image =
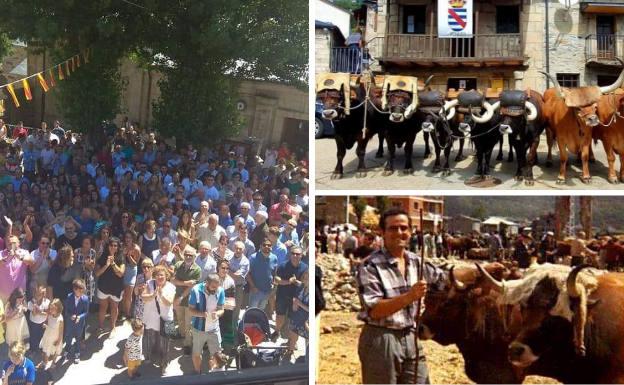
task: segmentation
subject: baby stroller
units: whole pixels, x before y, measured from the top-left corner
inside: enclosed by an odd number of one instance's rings
[[[281,364],[284,355],[288,348],[271,341],[271,332],[268,318],[265,312],[257,308],[249,308],[244,314],[238,325],[238,337],[239,345],[237,348],[237,369],[243,369],[257,367],[276,366]]]

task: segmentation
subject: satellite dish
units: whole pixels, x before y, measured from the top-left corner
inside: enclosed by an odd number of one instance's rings
[[[560,4],[564,5],[568,9],[577,4],[578,4],[579,0],[558,0]]]

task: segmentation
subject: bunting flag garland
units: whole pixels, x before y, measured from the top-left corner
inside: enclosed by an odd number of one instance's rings
[[[49,87],[46,82],[42,74],[43,73],[39,73],[38,72],[37,77],[41,86],[45,93],[49,91]]]
[[[31,93],[29,84],[27,79],[22,79],[22,83],[24,91],[25,98],[28,100],[32,100],[32,93]]]
[[[52,87],[56,86],[56,84],[55,79],[53,74],[52,69],[49,69],[50,84]]]
[[[16,107],[20,108],[20,104],[15,93],[13,86],[13,84],[8,84],[7,87],[7,89],[11,96]]]
[[[54,72],[58,67],[58,80],[63,80],[78,68],[81,66],[81,55],[83,56],[84,64],[88,63],[88,58],[90,54],[90,49],[88,48],[83,51],[53,66],[43,69],[42,71],[4,85],[0,85],[0,89],[6,88],[12,99],[15,106],[19,108],[20,104],[15,89],[15,84],[21,82],[24,92],[25,99],[29,101],[33,99],[33,97],[29,81],[30,78],[36,77],[38,82],[44,93],[49,91],[51,87],[57,86]],[[4,110],[4,104],[0,104],[0,110]],[[46,71],[50,79],[46,81]]]

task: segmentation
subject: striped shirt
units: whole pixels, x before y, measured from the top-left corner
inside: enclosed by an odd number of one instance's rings
[[[399,330],[415,326],[417,301],[412,303],[406,307],[385,318],[379,319],[374,319],[368,314],[371,310],[380,300],[393,298],[405,293],[418,281],[418,273],[420,257],[410,251],[404,251],[407,258],[406,271],[406,277],[402,276],[398,266],[398,258],[394,257],[385,249],[373,252],[359,268],[357,277],[360,301],[362,305],[362,312],[358,315],[359,319],[370,325]],[[425,263],[423,278],[430,285],[443,285],[447,278],[446,272],[429,263]]]
[[[190,292],[189,301],[189,307],[202,312],[214,312],[220,309],[222,309],[225,303],[225,293],[223,287],[218,288],[215,294],[206,294],[205,289],[206,283],[202,282],[194,286]],[[204,317],[197,317],[193,316],[191,324],[196,330],[203,331],[215,331],[219,330],[219,324],[218,319],[208,320]]]

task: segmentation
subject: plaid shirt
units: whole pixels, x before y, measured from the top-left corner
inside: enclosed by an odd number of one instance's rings
[[[399,330],[415,326],[415,321],[417,301],[387,317],[382,319],[374,319],[370,317],[369,312],[380,300],[394,298],[409,291],[410,287],[418,281],[418,273],[420,257],[410,251],[405,251],[407,258],[405,279],[401,274],[398,267],[398,259],[389,254],[388,250],[384,248],[371,254],[368,258],[359,268],[357,279],[359,287],[359,294],[362,310],[358,318],[370,325]],[[443,285],[447,278],[446,273],[442,270],[426,262],[423,277],[428,284]]]

